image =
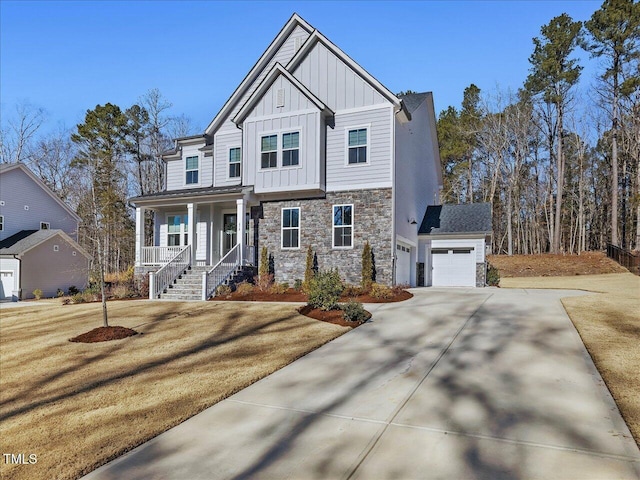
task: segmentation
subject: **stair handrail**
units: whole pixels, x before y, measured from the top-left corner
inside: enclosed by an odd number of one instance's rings
[[[203,275],[203,301],[215,294],[215,290],[228,278],[239,265],[239,244],[236,244],[214,267]]]
[[[149,295],[149,299],[155,299],[186,270],[191,266],[191,246],[187,245],[176,254],[168,263],[163,266],[156,272],[150,272]]]

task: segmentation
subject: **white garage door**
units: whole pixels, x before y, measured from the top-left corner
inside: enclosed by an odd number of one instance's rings
[[[432,286],[475,286],[475,252],[473,248],[437,248],[431,250],[432,256]]]
[[[2,271],[0,274],[0,300],[11,299],[14,288],[14,275],[13,271]]]
[[[402,244],[398,243],[396,247],[397,264],[396,269],[396,284],[402,285],[403,284],[410,285],[411,264],[410,255],[410,247],[406,246]]]

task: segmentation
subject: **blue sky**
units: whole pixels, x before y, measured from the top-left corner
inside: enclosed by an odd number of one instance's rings
[[[27,101],[48,111],[48,127],[63,125],[70,128],[83,121],[86,110],[110,101],[126,109],[151,88],[157,88],[173,103],[172,114],[189,116],[199,129],[205,128],[294,11],[302,16],[392,91],[433,91],[437,113],[449,105],[459,106],[464,88],[473,82],[483,90],[520,87],[528,72],[533,37],[540,35],[540,27],[564,11],[577,20],[586,20],[601,6],[601,1],[535,1],[513,0],[491,1],[419,1],[397,2],[377,1],[233,2],[211,1],[28,1],[0,0],[0,100],[4,119],[8,118],[17,102]],[[597,66],[582,52],[585,66],[581,89],[592,83]]]

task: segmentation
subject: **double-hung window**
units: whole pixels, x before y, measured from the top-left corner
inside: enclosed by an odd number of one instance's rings
[[[333,248],[351,248],[353,245],[353,205],[333,205]]]
[[[282,167],[291,166],[297,166],[299,163],[299,132],[293,132],[291,133],[284,133],[282,136]]]
[[[50,229],[50,223],[48,222],[40,222],[40,228],[41,230],[45,230]]]
[[[199,161],[197,156],[191,156],[186,158],[186,163],[185,167],[186,175],[186,185],[195,184],[199,184]]]
[[[241,153],[241,148],[238,147],[229,149],[229,178],[236,178],[240,177]]]
[[[261,168],[265,169],[268,168],[277,168],[277,135],[269,135],[267,136],[262,136],[261,141]]]
[[[367,128],[359,128],[348,130],[348,164],[359,164],[367,162]]]
[[[188,245],[188,217],[185,215],[171,215],[167,217],[168,230],[167,241],[167,246],[184,246]]]
[[[295,207],[293,208],[282,208],[282,238],[281,245],[283,249],[295,249],[299,248],[300,228],[300,207]]]

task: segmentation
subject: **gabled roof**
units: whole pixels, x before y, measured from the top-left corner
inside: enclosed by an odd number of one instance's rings
[[[412,114],[428,97],[432,95],[431,92],[424,92],[422,93],[411,93],[398,96],[404,103],[407,109]]]
[[[279,76],[283,76],[292,84],[322,112],[326,115],[333,115],[334,112],[328,107],[318,98],[303,84],[297,79],[279,63],[276,63],[271,70],[251,96],[247,100],[232,121],[239,126],[250,113],[256,104],[264,95]]]
[[[56,236],[60,236],[86,257],[90,259],[90,255],[62,230],[56,229],[45,229],[43,230],[23,230],[1,241],[0,242],[0,255],[8,255],[21,256],[30,250],[38,246],[47,240]]]
[[[418,233],[420,235],[472,234],[482,234],[486,235],[492,233],[492,224],[491,205],[488,203],[473,203],[475,204],[457,205],[436,205],[428,206]]]
[[[216,130],[232,110],[259,75],[267,66],[269,62],[287,39],[290,34],[294,31],[296,27],[300,26],[310,33],[314,30],[309,24],[296,13],[294,13],[287,22],[266,50],[233,93],[206,129],[205,133],[210,135]]]
[[[57,203],[62,207],[70,214],[72,218],[78,222],[80,222],[80,217],[63,202],[52,190],[23,163],[15,163],[11,164],[0,164],[0,175],[15,169],[20,169],[43,190]]]

